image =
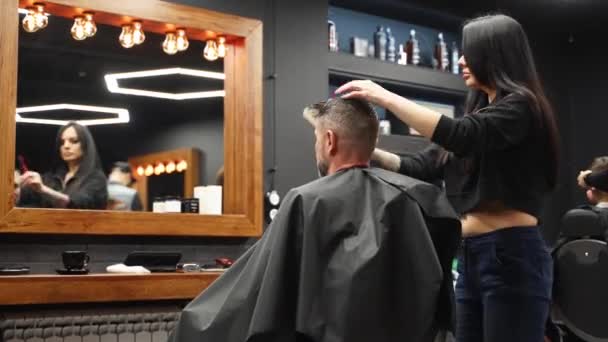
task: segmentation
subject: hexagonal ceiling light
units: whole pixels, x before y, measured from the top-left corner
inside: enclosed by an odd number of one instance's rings
[[[224,80],[226,76],[222,73],[183,68],[168,68],[164,69],[159,69],[122,73],[108,74],[104,77],[107,89],[113,93],[160,98],[166,99],[177,100],[195,99],[217,97],[221,97],[225,96],[225,90],[218,90],[194,92],[176,93],[163,92],[132,88],[124,88],[119,86],[118,80],[171,75],[184,75],[205,78]]]
[[[122,108],[69,104],[63,103],[65,104],[56,104],[36,106],[22,107],[17,108],[16,113],[16,122],[41,124],[56,125],[64,125],[71,121],[74,121],[82,125],[100,125],[109,124],[128,123],[130,119],[129,112],[127,109]],[[37,118],[30,118],[22,116],[19,114],[48,111],[55,111],[57,110],[66,110],[83,111],[96,113],[113,114],[117,116],[114,118],[107,118],[76,120],[68,120]]]

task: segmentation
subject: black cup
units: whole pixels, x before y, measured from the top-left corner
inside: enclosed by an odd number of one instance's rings
[[[86,267],[89,261],[89,257],[85,251],[64,251],[62,254],[62,258],[64,266],[68,270],[82,270],[86,269]]]

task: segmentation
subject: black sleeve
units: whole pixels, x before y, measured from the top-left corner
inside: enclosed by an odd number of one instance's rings
[[[496,103],[477,113],[466,115],[462,118],[454,119],[444,116],[440,118],[431,140],[436,143],[459,156],[467,156],[481,152],[503,150],[519,143],[527,137],[533,122],[533,115],[526,100],[519,95],[511,94]]]
[[[585,177],[585,183],[590,186],[602,191],[608,191],[608,170],[604,170],[602,171],[592,172]]]
[[[136,192],[133,199],[131,206],[131,210],[134,211],[142,211],[143,209],[143,207],[138,192]]]
[[[411,156],[401,157],[400,167],[398,171],[401,174],[405,175],[428,182],[432,182],[439,179],[443,178],[443,167],[445,163],[441,161],[441,153],[447,153],[438,146],[436,145],[432,145]]]
[[[79,189],[71,194],[68,194],[70,201],[68,204],[68,208],[77,209],[106,209],[108,200],[107,183],[105,175],[100,171],[93,173],[83,181]]]

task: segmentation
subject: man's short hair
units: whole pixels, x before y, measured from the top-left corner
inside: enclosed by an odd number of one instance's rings
[[[303,115],[313,125],[319,124],[321,127],[335,131],[340,138],[349,139],[354,143],[366,148],[367,152],[372,153],[375,147],[378,135],[378,128],[379,124],[377,114],[369,102],[356,99],[352,99],[332,98],[332,99],[314,104],[304,109]]]
[[[131,168],[128,162],[120,161],[118,161],[113,164],[112,169],[117,169],[124,173],[128,173],[131,174]]]
[[[592,172],[598,172],[608,170],[608,156],[602,156],[594,159],[591,164],[589,168]]]

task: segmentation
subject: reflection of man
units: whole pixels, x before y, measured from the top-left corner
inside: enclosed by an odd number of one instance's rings
[[[130,187],[134,181],[132,175],[130,165],[126,162],[115,162],[108,178],[108,188],[109,202],[108,209],[114,210],[133,211],[142,211],[142,206],[138,192]]]
[[[367,167],[377,138],[378,120],[369,104],[356,100],[333,99],[306,109],[305,116],[315,127],[317,165],[322,178],[289,191],[279,212],[260,240],[245,253],[229,270],[185,308],[170,340],[174,342],[207,341],[237,342],[254,341],[349,341],[431,341],[436,330],[450,325],[452,312],[450,266],[460,237],[460,224],[441,191],[432,185],[390,172]]]

